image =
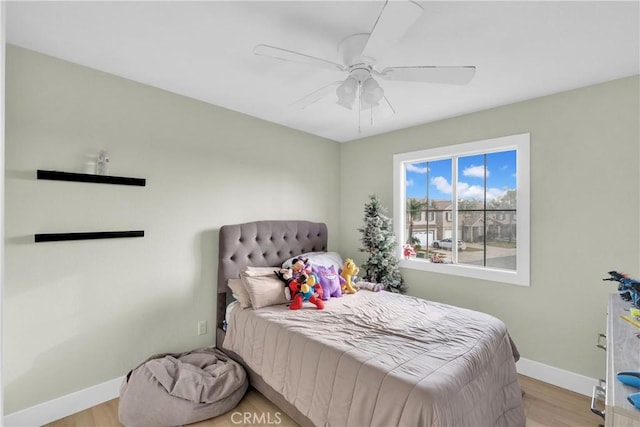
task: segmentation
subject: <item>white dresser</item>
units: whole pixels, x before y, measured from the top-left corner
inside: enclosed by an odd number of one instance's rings
[[[635,408],[627,399],[628,394],[640,392],[640,389],[625,385],[616,379],[616,374],[621,371],[640,371],[640,329],[620,317],[624,315],[629,315],[630,302],[623,301],[618,294],[612,294],[609,298],[607,317],[606,342],[606,383],[594,390],[594,402],[598,395],[604,395],[605,405],[605,426],[628,427],[640,427],[640,409]],[[596,403],[592,402],[592,409]]]

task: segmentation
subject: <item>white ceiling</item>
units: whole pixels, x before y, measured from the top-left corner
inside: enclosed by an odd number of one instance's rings
[[[337,106],[333,94],[301,111],[290,104],[326,84],[346,78],[346,73],[253,55],[253,47],[261,42],[341,63],[337,48],[341,40],[354,33],[370,32],[384,4],[372,1],[216,1],[108,2],[8,1],[7,6],[7,39],[10,43],[330,139],[343,142],[601,82],[640,74],[640,2],[473,1],[419,2],[425,13],[388,54],[377,59],[378,67],[404,65],[475,65],[478,72],[467,86],[379,81],[396,112],[390,119],[375,119],[372,126],[368,115],[363,114],[359,133],[357,112]]]

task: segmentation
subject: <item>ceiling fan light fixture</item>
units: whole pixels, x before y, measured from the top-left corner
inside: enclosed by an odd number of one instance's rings
[[[347,109],[351,110],[353,106],[355,100],[355,96],[351,101],[338,99],[337,104]]]
[[[379,101],[384,97],[384,90],[380,86],[373,78],[369,77],[362,83],[362,87],[361,102],[364,106],[374,106],[378,105]]]
[[[418,20],[424,11],[423,7],[415,0],[386,0],[370,33],[357,33],[344,38],[338,46],[338,51],[342,57],[342,64],[325,59],[279,47],[261,44],[254,48],[254,54],[286,61],[300,63],[349,73],[345,80],[334,81],[307,95],[293,104],[303,109],[328,95],[335,90],[337,97],[337,104],[349,110],[353,110],[353,106],[357,105],[358,128],[360,132],[361,111],[366,111],[373,126],[373,117],[387,118],[395,114],[395,110],[385,95],[385,91],[373,77],[387,81],[436,83],[462,85],[469,83],[476,71],[476,66],[440,66],[426,65],[408,66],[400,65],[377,69],[377,58],[385,53],[404,37],[407,32]]]
[[[337,104],[342,106],[348,109],[352,109],[356,97],[358,86],[358,82],[354,77],[350,76],[341,84],[340,84],[336,90],[336,92],[338,99]]]

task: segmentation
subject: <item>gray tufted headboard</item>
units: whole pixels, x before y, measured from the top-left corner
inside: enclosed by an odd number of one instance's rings
[[[219,236],[217,296],[218,302],[216,323],[219,328],[224,318],[227,301],[226,296],[228,291],[227,282],[229,278],[238,278],[241,270],[247,266],[278,266],[291,257],[306,252],[327,251],[328,232],[326,224],[306,221],[291,220],[293,221],[260,221],[241,224],[221,226]]]

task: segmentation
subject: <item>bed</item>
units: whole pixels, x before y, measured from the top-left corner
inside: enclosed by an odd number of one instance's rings
[[[328,228],[324,224],[305,221],[260,221],[220,227],[218,277],[217,346],[246,367],[251,385],[301,425],[352,426],[525,426],[525,418],[515,365],[518,355],[503,322],[486,314],[398,294],[361,290],[357,293],[327,300],[323,311],[309,305],[295,311],[282,304],[269,305],[258,309],[242,309],[231,297],[228,286],[230,279],[237,279],[244,268],[279,266],[290,257],[305,253],[327,251]]]

